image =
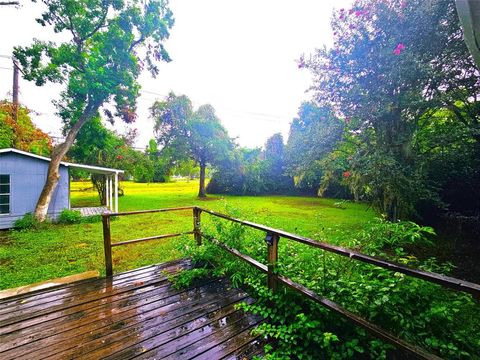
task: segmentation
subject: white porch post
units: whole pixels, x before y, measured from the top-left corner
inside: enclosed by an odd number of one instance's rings
[[[115,175],[115,212],[118,212],[118,172],[116,172]]]
[[[109,176],[109,208],[112,212],[113,210],[113,195],[112,180],[112,176]]]
[[[105,175],[105,204],[108,210],[109,204],[109,179],[108,175]]]

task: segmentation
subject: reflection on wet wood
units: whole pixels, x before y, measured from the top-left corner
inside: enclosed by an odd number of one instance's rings
[[[252,299],[242,290],[232,288],[226,279],[210,279],[185,289],[174,289],[167,278],[192,265],[188,260],[181,260],[119,274],[109,279],[90,279],[18,296],[0,301],[0,359],[106,359],[153,358],[189,359],[194,358],[211,360],[226,357],[230,359],[247,359],[262,353],[264,342],[258,336],[252,335],[251,330],[262,320],[258,317],[238,311],[235,305],[241,302],[253,303]]]

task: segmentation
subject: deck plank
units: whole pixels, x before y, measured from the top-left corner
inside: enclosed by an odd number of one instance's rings
[[[136,294],[140,294],[158,288],[162,289],[169,286],[169,282],[166,275],[147,282],[134,282],[130,285],[119,289],[114,287],[108,288],[103,292],[84,297],[75,297],[72,302],[68,301],[59,305],[45,308],[33,313],[29,312],[26,314],[16,317],[12,317],[0,322],[0,336],[9,333],[16,331],[48,321],[58,318],[79,313],[78,316],[82,317],[89,309],[98,307],[100,305],[111,305],[112,302],[125,298],[128,300],[128,297]]]
[[[0,356],[1,360],[20,359],[120,359],[143,358],[214,359],[224,357],[234,358],[238,355],[248,358],[261,352],[263,342],[250,331],[262,320],[258,317],[237,310],[236,304],[244,301],[250,303],[254,301],[245,291],[233,288],[226,279],[208,279],[184,289],[175,289],[169,280],[180,271],[191,267],[190,260],[181,260],[155,266],[150,266],[116,275],[109,279],[90,279],[24,294],[0,301]]]
[[[130,317],[135,316],[142,320],[145,319],[160,308],[171,304],[178,305],[182,303],[182,298],[189,295],[181,296],[186,290],[169,289],[168,293],[167,291],[155,296],[143,298],[136,302],[135,299],[127,299],[125,305],[121,303],[114,306],[109,305],[88,310],[82,313],[76,313],[62,318],[58,318],[48,322],[40,323],[36,325],[4,336],[0,336],[0,351],[5,351],[33,341],[37,344],[38,340],[46,338],[58,340],[69,338],[74,335],[80,335],[86,332],[92,332],[100,328],[107,326],[111,326],[116,322],[124,321]],[[203,287],[195,291],[203,291]]]
[[[52,299],[60,299],[82,294],[86,291],[104,290],[106,286],[121,286],[121,284],[127,284],[135,279],[140,279],[147,275],[160,274],[164,269],[173,265],[190,266],[190,261],[186,259],[179,261],[168,262],[157,266],[150,266],[114,275],[111,279],[106,278],[81,280],[77,282],[58,286],[47,289],[38,290],[27,294],[22,294],[0,300],[0,313],[4,312],[8,312],[11,307],[18,305],[24,308],[28,307],[33,304],[52,301]]]

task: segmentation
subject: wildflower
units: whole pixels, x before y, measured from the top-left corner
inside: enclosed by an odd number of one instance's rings
[[[352,174],[348,171],[344,171],[346,172],[343,172],[343,177],[345,178],[349,178],[351,175]]]
[[[405,49],[405,45],[402,43],[398,43],[396,47],[393,52],[396,55],[400,55],[403,50]]]

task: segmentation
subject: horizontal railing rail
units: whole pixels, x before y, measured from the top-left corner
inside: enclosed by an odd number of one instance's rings
[[[113,273],[112,264],[112,247],[148,241],[193,234],[197,245],[201,245],[204,238],[228,252],[267,274],[267,285],[272,291],[276,292],[278,284],[282,284],[305,296],[311,300],[341,315],[357,325],[365,329],[375,336],[417,357],[424,359],[441,359],[418,346],[408,343],[369,321],[347,310],[338,304],[317,294],[311,290],[287,277],[277,274],[276,269],[278,258],[278,245],[280,238],[284,238],[326,251],[347,257],[351,259],[383,268],[440,285],[446,288],[471,294],[476,298],[480,298],[480,285],[440,274],[421,270],[415,269],[367,255],[342,247],[329,244],[274,228],[252,222],[239,219],[207,209],[195,206],[126,212],[110,213],[103,214],[103,225],[106,275],[110,277]],[[193,210],[193,230],[174,234],[160,235],[112,243],[110,228],[110,217],[115,216],[124,216],[173,211],[180,211],[182,210]],[[222,243],[214,238],[205,236],[201,231],[201,212],[265,232],[266,234],[265,240],[267,244],[267,264],[262,263],[243,253]]]

